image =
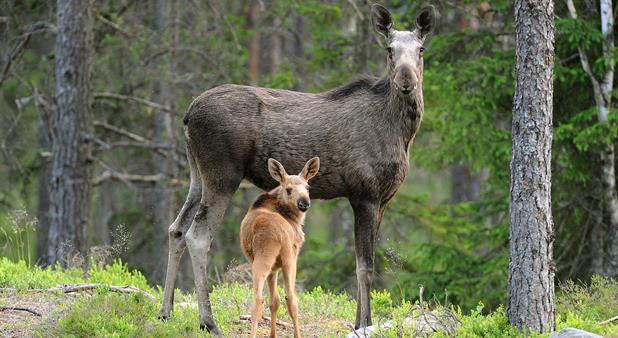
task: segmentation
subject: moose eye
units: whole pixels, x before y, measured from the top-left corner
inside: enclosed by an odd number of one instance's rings
[[[290,188],[286,188],[286,191],[289,196],[292,192],[292,189]]]
[[[391,47],[387,47],[386,49],[389,54],[392,54],[393,50]]]
[[[424,51],[426,49],[424,47],[420,47],[419,51],[421,55]]]

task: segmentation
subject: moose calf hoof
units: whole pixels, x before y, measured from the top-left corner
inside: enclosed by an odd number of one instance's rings
[[[169,315],[165,315],[161,314],[158,316],[158,320],[165,322],[169,319]]]

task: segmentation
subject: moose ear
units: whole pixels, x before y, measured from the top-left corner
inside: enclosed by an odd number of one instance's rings
[[[299,175],[300,176],[307,181],[308,181],[312,178],[318,173],[320,165],[320,162],[319,157],[314,157],[307,162],[302,170]]]
[[[427,6],[422,9],[420,13],[416,19],[416,27],[418,30],[422,39],[425,39],[433,30],[435,25],[435,21],[436,13],[434,6]]]
[[[372,7],[372,21],[376,31],[382,35],[387,39],[389,35],[393,28],[393,24],[391,15],[389,11],[384,7],[375,3]]]
[[[280,183],[282,183],[287,177],[288,176],[282,164],[276,160],[272,158],[269,158],[268,163],[268,169],[273,179],[274,179]]]

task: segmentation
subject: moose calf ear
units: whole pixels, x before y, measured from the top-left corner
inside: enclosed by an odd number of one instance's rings
[[[299,176],[303,177],[306,181],[308,181],[312,178],[318,173],[320,165],[320,162],[319,157],[314,157],[307,162],[299,175]]]
[[[422,39],[425,39],[433,30],[435,25],[435,21],[436,13],[434,6],[427,6],[422,9],[416,20],[416,26],[419,32]]]
[[[372,7],[372,21],[376,31],[382,35],[386,38],[388,38],[390,32],[393,28],[393,24],[391,15],[389,11],[384,7],[375,3]]]
[[[287,178],[287,174],[282,164],[276,160],[272,158],[269,158],[268,163],[268,169],[272,177],[272,178],[281,183],[282,182]]]

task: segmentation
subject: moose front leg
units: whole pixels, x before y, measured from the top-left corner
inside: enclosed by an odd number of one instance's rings
[[[356,329],[372,325],[371,319],[370,292],[373,278],[376,234],[376,230],[379,224],[379,218],[380,212],[379,203],[373,201],[363,200],[355,200],[351,199],[350,202],[353,209],[355,221],[354,230],[355,240],[356,270],[358,286],[357,307],[355,326]]]

